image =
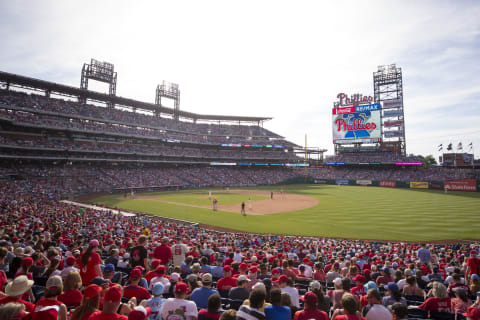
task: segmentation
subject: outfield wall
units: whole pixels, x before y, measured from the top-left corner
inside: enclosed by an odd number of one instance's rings
[[[470,179],[466,179],[455,181],[405,181],[391,180],[387,181],[383,180],[372,180],[364,179],[360,180],[348,179],[313,179],[314,184],[344,185],[359,186],[371,186],[393,188],[427,189],[456,191],[475,192],[480,192],[480,180]]]

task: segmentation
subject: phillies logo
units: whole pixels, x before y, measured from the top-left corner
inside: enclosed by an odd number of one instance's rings
[[[346,120],[341,118],[338,119],[334,121],[337,126],[338,124],[337,131],[342,131],[342,127],[343,127],[343,131],[349,131],[368,130],[372,130],[376,129],[377,126],[374,122],[362,124],[363,120],[359,118],[355,119],[353,119],[351,124],[348,124]]]
[[[352,105],[369,104],[373,102],[373,97],[371,96],[364,96],[361,94],[352,94],[349,98],[347,94],[343,93],[339,93],[336,97],[340,100],[334,103],[335,108],[336,107],[350,105]]]

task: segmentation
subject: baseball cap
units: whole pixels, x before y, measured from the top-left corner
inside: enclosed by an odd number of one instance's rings
[[[316,306],[318,303],[318,298],[316,294],[312,292],[306,292],[304,296],[304,302],[308,305],[312,306]]]
[[[312,281],[310,284],[311,289],[318,290],[322,287],[321,286],[320,282],[319,282],[315,280],[316,281]]]
[[[279,278],[279,282],[288,282],[288,277],[285,275],[281,275]]]
[[[152,312],[150,307],[136,306],[128,315],[128,320],[144,320],[151,315]]]
[[[164,287],[162,283],[158,282],[156,283],[155,283],[152,289],[152,293],[155,295],[161,295],[163,293],[164,289]]]
[[[163,274],[165,273],[165,266],[163,265],[158,265],[155,270],[156,273]]]
[[[99,241],[97,239],[93,239],[89,242],[89,246],[94,247],[100,246],[99,245]]]
[[[336,269],[340,267],[339,263],[337,262],[336,261],[333,265],[333,268]]]
[[[334,281],[334,285],[339,286],[343,285],[342,279],[338,277],[338,279],[337,277]]]
[[[471,277],[471,279],[475,280],[479,280],[479,275],[475,274],[472,274]]]
[[[353,279],[353,281],[357,281],[363,283],[367,282],[366,281],[365,277],[364,276],[359,274],[360,275],[355,276]]]
[[[116,269],[115,268],[113,264],[107,264],[106,266],[105,264],[104,271],[105,272],[112,272]]]
[[[90,284],[90,285],[86,287],[83,293],[84,298],[86,299],[90,299],[96,297],[102,290],[103,289],[99,286],[95,284]]]
[[[475,255],[478,253],[474,250],[471,250],[470,253],[470,255]]]
[[[383,268],[380,270],[386,272],[384,273],[389,273],[390,271],[391,270],[387,267]]]
[[[212,275],[210,273],[206,273],[202,275],[202,280],[200,281],[205,282],[211,283],[212,281]]]
[[[176,285],[175,289],[175,293],[187,293],[188,291],[188,287],[186,283],[182,282],[178,282]]]
[[[109,283],[109,281],[105,279],[104,279],[101,277],[95,277],[95,278],[91,280],[90,284],[94,284],[100,286],[104,285]]]
[[[161,260],[159,259],[154,259],[151,263],[153,269],[156,269],[158,266],[159,264],[160,266]]]
[[[180,279],[180,275],[177,273],[172,273],[170,276],[170,280],[174,282],[176,282]]]
[[[470,307],[467,309],[467,313],[463,313],[463,316],[467,317],[473,320],[477,320],[480,319],[480,309],[479,309],[475,307]]]
[[[141,270],[137,268],[136,268],[132,269],[132,270],[130,274],[130,278],[135,277],[141,277]]]
[[[120,288],[117,286],[112,286],[107,290],[105,294],[104,301],[111,302],[118,302],[120,301],[122,297],[122,293]]]
[[[71,265],[70,266],[75,264],[76,260],[74,256],[69,256],[66,260],[67,265]]]
[[[26,257],[22,260],[21,265],[24,266],[32,266],[33,264],[33,259],[30,257]]]
[[[44,307],[37,311],[34,315],[34,319],[51,320],[57,320],[58,315],[60,310],[60,306],[56,305],[54,306],[48,306]]]
[[[248,276],[242,275],[241,275],[237,278],[237,282],[248,281],[249,281],[247,277]]]
[[[248,264],[242,262],[241,264],[240,262],[239,268],[242,270],[247,270],[248,268]]]
[[[280,272],[278,268],[274,268],[273,270],[272,268],[271,274],[274,275],[275,274],[279,274]]]
[[[227,265],[228,266],[224,266],[223,269],[224,272],[231,272],[232,270],[231,266]]]
[[[390,291],[395,292],[399,291],[399,289],[398,285],[394,282],[389,282],[385,288],[386,289]]]
[[[259,271],[257,267],[255,266],[254,266],[249,269],[249,273],[257,273]]]

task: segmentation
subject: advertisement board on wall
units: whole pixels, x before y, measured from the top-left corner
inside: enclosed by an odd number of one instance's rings
[[[402,100],[400,99],[391,99],[389,100],[384,100],[383,103],[383,109],[396,108],[398,108],[402,106]]]
[[[384,111],[384,117],[391,117],[402,116],[404,112],[395,110],[390,110],[388,111]]]
[[[372,181],[370,180],[356,180],[356,184],[358,185],[369,186],[367,185],[372,185]]]
[[[444,184],[444,188],[445,190],[456,191],[466,191],[475,192],[477,191],[477,187],[476,180],[474,179],[464,179],[466,180],[450,181],[445,181]]]
[[[385,131],[384,134],[385,138],[398,137],[403,135],[403,130],[398,130],[396,131]]]
[[[379,186],[382,187],[388,187],[395,188],[396,186],[396,181],[379,181]]]
[[[403,125],[403,120],[394,120],[390,121],[384,122],[384,126],[386,127],[390,127],[399,126]]]
[[[419,189],[428,189],[429,187],[429,183],[427,182],[410,182],[410,188]]]
[[[343,179],[336,179],[336,184],[339,185],[349,185],[349,180]]]
[[[379,103],[367,105],[351,106],[347,107],[333,108],[332,112],[333,118],[332,124],[333,138],[333,142],[336,144],[359,143],[370,143],[381,142],[381,111]]]

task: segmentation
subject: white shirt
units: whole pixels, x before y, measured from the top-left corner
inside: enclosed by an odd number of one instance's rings
[[[197,319],[198,313],[196,305],[193,301],[185,300],[186,299],[168,298],[165,302],[162,308],[161,314],[163,320],[189,319]]]
[[[281,289],[282,292],[285,292],[289,294],[293,305],[298,308],[300,308],[299,299],[299,294],[297,289],[293,287],[287,286]]]
[[[152,291],[155,284],[159,282],[164,286],[164,292],[168,292],[168,291],[170,287],[170,281],[162,276],[158,276],[151,279],[149,285],[149,290]]]
[[[392,319],[392,315],[388,309],[382,305],[380,304],[374,304],[368,312],[367,311],[366,318],[368,320],[390,320]]]

